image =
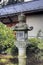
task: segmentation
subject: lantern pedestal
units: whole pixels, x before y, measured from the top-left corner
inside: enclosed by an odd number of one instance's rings
[[[20,48],[18,49],[19,55],[18,53],[19,57],[26,57],[26,49],[24,48]]]
[[[15,44],[18,49],[18,58],[19,64],[17,65],[26,65],[26,57],[27,59],[26,54],[26,47],[28,43],[27,42],[29,41],[16,41]]]
[[[18,48],[19,54],[18,55],[19,65],[26,65],[26,48]]]
[[[18,58],[19,62],[19,65],[26,65],[26,58]]]

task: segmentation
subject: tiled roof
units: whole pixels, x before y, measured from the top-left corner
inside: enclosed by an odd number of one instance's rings
[[[0,9],[0,17],[12,14],[16,14],[22,12],[28,12],[32,11],[30,12],[34,11],[43,10],[43,0],[36,0],[38,1],[27,2],[15,4],[9,5],[4,7]]]

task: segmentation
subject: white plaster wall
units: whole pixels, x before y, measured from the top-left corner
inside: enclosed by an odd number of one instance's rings
[[[35,28],[33,30],[28,32],[28,36],[32,37],[30,36],[36,36],[39,30],[41,29],[42,31],[43,32],[43,15],[31,15],[26,17],[26,22],[28,26],[33,26]],[[41,32],[41,36],[43,36],[43,33],[42,34]]]

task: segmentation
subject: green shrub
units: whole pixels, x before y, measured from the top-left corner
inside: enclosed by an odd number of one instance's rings
[[[12,30],[2,23],[0,21],[0,53],[3,51],[7,50],[7,49],[12,47],[14,44],[15,38]]]
[[[30,44],[28,44],[27,51],[27,53],[34,52],[35,53],[39,53],[41,49],[42,51],[43,49],[43,40],[39,38],[30,38],[29,41]]]
[[[30,38],[29,40],[30,44],[28,46],[26,50],[27,56],[31,56],[33,54],[38,61],[41,60],[43,60],[43,39],[37,38]]]
[[[43,39],[37,38],[30,38],[29,41],[32,46],[37,47],[40,49],[43,49]]]

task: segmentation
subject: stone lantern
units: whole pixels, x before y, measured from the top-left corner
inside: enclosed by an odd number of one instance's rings
[[[16,31],[16,40],[15,44],[17,48],[18,46],[18,52],[19,50],[18,54],[19,52],[18,56],[21,57],[26,57],[26,47],[28,43],[28,31],[30,31],[34,28],[33,27],[29,27],[28,29],[28,25],[24,22],[26,22],[26,18],[24,14],[20,14],[18,17],[18,19],[19,23],[18,23],[14,26],[12,27],[13,31]]]
[[[18,23],[14,26],[12,27],[13,31],[16,31],[16,40],[15,44],[18,49],[18,55],[19,65],[26,65],[26,49],[28,42],[29,44],[28,39],[28,31],[30,31],[34,28],[33,27],[29,27],[28,29],[28,25],[24,22],[26,22],[26,18],[24,14],[20,14],[18,17],[18,19],[19,23]]]

